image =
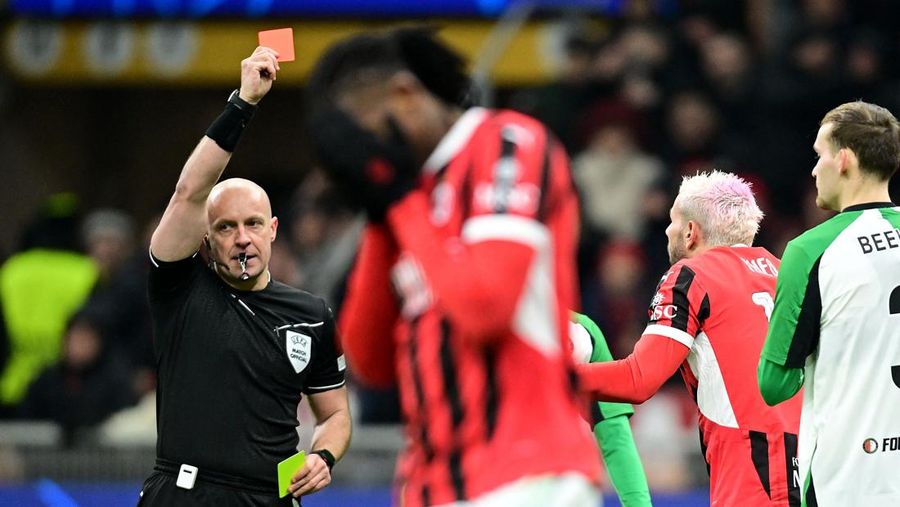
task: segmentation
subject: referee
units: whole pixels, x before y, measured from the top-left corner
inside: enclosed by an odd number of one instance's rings
[[[150,242],[149,296],[154,326],[159,384],[157,394],[158,435],[156,467],[142,488],[140,506],[289,506],[297,503],[289,496],[279,500],[277,489],[277,463],[296,453],[298,442],[296,408],[304,392],[317,419],[312,445],[304,467],[294,475],[290,491],[295,498],[318,491],[331,483],[331,468],[347,449],[352,429],[344,380],[344,362],[337,344],[333,314],[322,299],[271,280],[268,264],[278,224],[265,191],[249,180],[230,179],[217,183],[243,130],[263,96],[270,90],[279,68],[275,51],[260,46],[241,65],[241,87],[231,95],[223,113],[214,121],[185,164],[172,197]]]

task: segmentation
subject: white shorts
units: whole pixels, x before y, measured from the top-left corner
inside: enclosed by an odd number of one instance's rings
[[[469,501],[447,504],[443,507],[599,507],[601,497],[597,488],[583,475],[574,473],[562,475],[552,475],[527,477],[502,486],[479,497]]]

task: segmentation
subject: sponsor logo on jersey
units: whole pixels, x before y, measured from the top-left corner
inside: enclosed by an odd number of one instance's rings
[[[875,438],[868,438],[863,441],[863,450],[868,454],[873,454],[877,452],[893,452],[900,451],[900,436],[882,437],[880,440]]]
[[[862,447],[865,452],[869,454],[872,454],[878,451],[878,444],[876,440],[872,438],[868,438],[864,440]]]
[[[308,364],[310,359],[311,342],[312,338],[307,335],[293,331],[287,330],[285,334],[286,338],[286,349],[288,358],[296,373],[303,371]]]
[[[663,318],[670,319],[668,320],[674,319],[677,313],[677,307],[674,305],[662,305],[654,308],[651,314],[651,321],[657,321]]]
[[[660,292],[656,292],[651,301],[651,309],[655,308],[656,307],[663,301],[664,297],[664,295]]]
[[[510,186],[504,186],[488,183],[481,183],[475,186],[474,198],[477,212],[499,210],[505,212],[515,212],[529,215],[535,213],[538,207],[540,198],[540,188],[532,183],[523,182]]]

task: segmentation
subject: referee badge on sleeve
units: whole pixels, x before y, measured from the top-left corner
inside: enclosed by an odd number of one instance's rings
[[[304,334],[289,330],[286,330],[286,349],[288,357],[296,373],[303,371],[309,362],[311,344],[312,338]]]

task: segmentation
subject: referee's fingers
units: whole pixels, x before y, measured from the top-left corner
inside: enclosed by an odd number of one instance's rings
[[[297,483],[297,488],[293,492],[293,497],[300,497],[300,496],[313,493],[323,488],[329,484],[331,479],[327,469],[327,467],[324,471],[315,473],[314,475],[309,476],[305,482],[305,484]]]

